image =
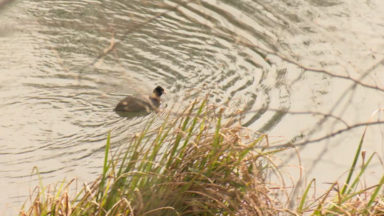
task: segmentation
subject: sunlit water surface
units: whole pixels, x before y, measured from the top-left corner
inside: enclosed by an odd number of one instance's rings
[[[383,59],[384,55],[384,2],[380,0],[363,1],[327,0],[270,1],[266,0],[214,0],[192,1],[186,4],[178,0],[162,1],[70,1],[15,1],[0,10],[0,188],[0,204],[5,214],[14,214],[37,183],[37,176],[30,174],[36,166],[45,184],[56,183],[61,180],[76,178],[81,182],[91,181],[101,172],[106,135],[111,130],[113,150],[130,140],[154,114],[130,119],[122,118],[112,111],[115,104],[127,94],[147,94],[156,84],[167,88],[163,108],[185,105],[194,99],[209,94],[212,102],[245,110],[242,124],[256,131],[268,133],[272,146],[296,139],[298,143],[317,138],[354,124],[368,121],[373,113],[383,105],[383,91],[354,84],[351,80],[338,78],[323,72],[308,69],[322,69],[339,76],[350,77],[373,86],[384,87]],[[336,180],[346,172],[363,130],[361,126],[332,138],[298,147],[306,176],[317,178],[319,184]],[[384,155],[381,125],[369,129],[364,150]],[[299,172],[298,159],[293,150],[281,156],[281,163],[296,177]],[[384,170],[376,161],[370,174],[381,175]],[[96,60],[99,55],[107,50],[114,42],[119,44],[104,58]],[[381,116],[377,113],[374,120]],[[334,117],[324,115],[331,113]]]

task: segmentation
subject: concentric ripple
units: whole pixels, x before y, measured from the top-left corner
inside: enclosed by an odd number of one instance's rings
[[[319,117],[309,114],[302,118],[291,118],[289,111],[333,111],[357,118],[370,112],[367,107],[376,105],[375,100],[367,99],[366,108],[357,107],[363,103],[351,99],[343,104],[356,104],[355,110],[342,109],[337,106],[338,97],[350,84],[348,80],[336,80],[327,74],[309,72],[308,67],[328,69],[337,74],[357,77],[377,59],[381,58],[383,23],[381,10],[384,6],[378,1],[370,1],[363,6],[358,3],[339,0],[331,1],[203,0],[182,1],[178,0],[150,1],[135,0],[75,1],[42,0],[38,1],[17,1],[0,14],[0,97],[0,165],[3,196],[0,196],[0,203],[15,203],[25,200],[30,184],[34,185],[36,178],[29,176],[36,165],[47,183],[68,178],[78,177],[82,181],[89,181],[100,172],[106,135],[111,132],[114,151],[134,136],[154,114],[127,119],[119,116],[112,111],[116,103],[128,94],[148,95],[155,86],[160,85],[168,91],[164,98],[164,111],[176,106],[181,107],[199,97],[209,96],[212,102],[239,111],[242,124],[260,132],[278,131],[278,135],[290,139],[313,129],[327,129],[337,124],[318,123]],[[374,74],[378,83],[384,78],[378,69]],[[357,115],[363,109],[366,113]],[[352,20],[357,26],[350,25]],[[363,34],[358,28],[364,28]]]

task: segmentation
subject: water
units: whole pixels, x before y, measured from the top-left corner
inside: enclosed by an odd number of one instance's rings
[[[0,9],[0,191],[0,208],[9,214],[16,212],[23,201],[37,183],[37,177],[31,174],[34,167],[38,167],[44,184],[55,183],[63,179],[79,178],[79,182],[91,181],[100,173],[106,136],[111,130],[114,149],[138,132],[152,115],[128,119],[121,118],[112,111],[115,104],[127,94],[146,94],[159,84],[168,90],[163,102],[165,109],[176,104],[185,104],[197,97],[210,93],[212,101],[245,110],[242,124],[255,130],[268,133],[272,145],[282,144],[296,138],[298,143],[318,138],[356,123],[367,122],[373,112],[383,105],[383,91],[361,85],[354,85],[353,79],[368,85],[383,88],[384,4],[381,0],[364,1],[326,0],[269,1],[265,0],[213,1],[192,1],[186,4],[178,0],[164,1],[41,1],[14,1]],[[358,127],[331,138],[299,146],[301,159],[308,177],[316,177],[319,183],[334,181],[347,170],[363,130]],[[383,157],[382,125],[369,129],[365,149],[369,153],[376,152]],[[299,171],[297,157],[290,153],[282,156],[281,162],[296,175]],[[381,175],[383,170],[376,161],[370,174]],[[115,43],[117,47],[100,59],[95,59]],[[328,73],[309,69],[320,69],[333,73]],[[380,120],[381,112],[373,120]]]

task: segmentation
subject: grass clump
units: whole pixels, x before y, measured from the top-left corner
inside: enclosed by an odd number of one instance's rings
[[[264,134],[251,138],[247,135],[247,130],[239,126],[234,126],[229,121],[223,123],[223,110],[217,110],[207,105],[207,100],[200,103],[195,102],[183,113],[172,119],[170,114],[166,115],[162,124],[156,127],[152,119],[141,133],[136,135],[126,148],[109,160],[110,136],[108,136],[102,175],[93,184],[86,186],[73,198],[69,198],[67,192],[62,192],[50,199],[46,199],[42,202],[40,194],[34,198],[31,206],[26,210],[22,210],[20,215],[160,215],[168,216],[179,215],[274,215],[279,213],[269,195],[268,187],[265,182],[266,164],[263,158],[267,153],[256,151],[256,147],[260,146],[264,140]]]
[[[378,184],[370,187],[365,187],[361,189],[358,188],[359,183],[361,183],[361,178],[366,171],[375,154],[370,155],[367,161],[365,157],[366,153],[362,152],[362,148],[367,128],[366,128],[361,138],[346,179],[344,184],[340,185],[336,182],[320,197],[313,202],[308,201],[306,207],[303,206],[308,196],[309,189],[315,181],[314,179],[309,183],[303,194],[299,205],[296,211],[300,214],[305,212],[309,212],[313,215],[318,216],[327,215],[384,215],[384,197],[381,192],[384,182],[384,176],[381,177]],[[360,155],[362,155],[362,163],[359,169],[357,163]],[[355,172],[358,172],[355,176]]]
[[[111,158],[110,152],[111,142],[108,134],[102,171],[99,178],[92,183],[85,185],[74,197],[67,193],[70,183],[60,185],[52,191],[42,186],[36,191],[29,207],[21,210],[19,216],[62,215],[95,215],[164,216],[183,215],[220,216],[233,215],[246,216],[279,215],[384,215],[384,197],[382,191],[384,176],[375,186],[359,188],[362,177],[372,160],[374,153],[366,159],[362,149],[365,131],[359,143],[345,182],[340,185],[336,182],[322,196],[310,198],[311,190],[316,181],[312,180],[304,190],[295,207],[289,209],[269,190],[276,189],[277,193],[286,190],[286,187],[272,186],[265,180],[270,170],[276,170],[269,157],[280,150],[265,151],[266,135],[250,133],[247,129],[233,123],[233,119],[223,119],[224,110],[207,105],[207,100],[192,103],[184,112],[174,117],[170,113],[162,116],[162,120],[151,119],[141,133],[137,134],[124,148]],[[363,161],[359,169],[357,165],[359,155],[363,155]]]

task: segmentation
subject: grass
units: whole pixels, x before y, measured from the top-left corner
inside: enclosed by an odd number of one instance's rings
[[[361,182],[361,178],[367,169],[375,154],[372,154],[365,162],[365,152],[362,154],[362,149],[367,128],[364,131],[359,143],[349,171],[344,184],[340,187],[338,183],[336,182],[319,198],[314,202],[309,202],[308,206],[304,208],[308,195],[309,189],[315,181],[314,179],[309,183],[304,192],[297,210],[300,215],[305,212],[309,212],[313,215],[319,216],[326,215],[384,215],[384,198],[383,193],[379,197],[379,193],[384,183],[384,174],[377,185],[360,189],[358,189],[358,186]],[[357,167],[357,163],[360,155],[362,155],[363,161],[359,170]],[[355,171],[359,171],[357,175],[353,177]]]
[[[160,126],[154,126],[153,120],[149,122],[142,132],[136,136],[123,152],[109,159],[110,135],[108,135],[105,151],[105,158],[101,176],[95,182],[81,190],[74,198],[70,199],[67,192],[63,192],[54,198],[41,202],[41,196],[37,195],[28,209],[21,211],[20,215],[172,215],[276,215],[275,204],[268,194],[268,188],[265,182],[265,175],[267,167],[263,162],[269,153],[255,150],[262,144],[266,135],[259,135],[252,139],[247,135],[248,131],[244,128],[226,123],[222,118],[223,110],[217,110],[207,105],[207,100],[200,102],[195,102],[183,113],[173,120],[168,113]]]
[[[174,118],[171,114],[165,115],[156,127],[154,119],[150,120],[141,133],[136,135],[124,150],[112,156],[110,152],[110,139],[112,134],[108,134],[105,150],[105,156],[100,177],[93,182],[85,185],[81,190],[72,196],[68,192],[71,183],[62,183],[52,191],[40,185],[35,192],[30,205],[24,205],[19,215],[25,216],[58,215],[152,215],[160,216],[185,215],[239,215],[243,216],[272,215],[384,215],[383,197],[381,191],[384,181],[384,176],[378,184],[367,188],[357,189],[363,174],[372,160],[373,154],[363,164],[355,177],[356,165],[363,145],[364,135],[362,137],[346,181],[340,188],[336,182],[324,195],[314,199],[309,198],[310,190],[315,183],[313,179],[305,189],[296,209],[288,210],[271,191],[271,187],[265,177],[276,169],[270,159],[276,151],[261,150],[267,143],[266,135],[253,133],[237,124],[233,124],[233,119],[223,118],[224,109],[218,109],[208,104],[207,100],[192,103],[183,113]]]

